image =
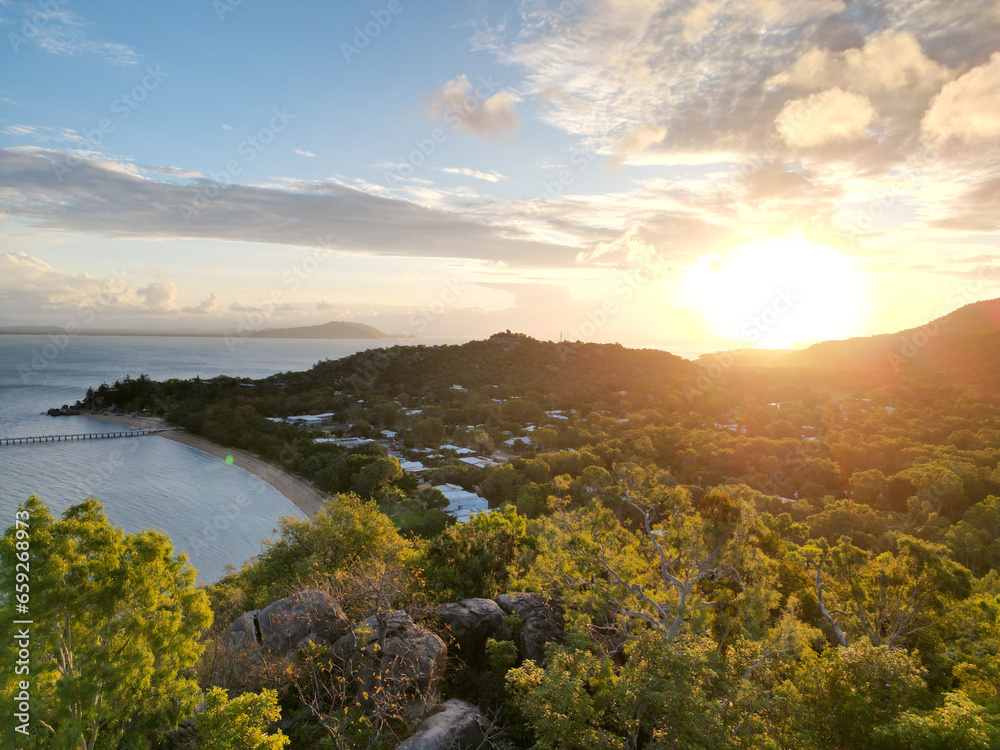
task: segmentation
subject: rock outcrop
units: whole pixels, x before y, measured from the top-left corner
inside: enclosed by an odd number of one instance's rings
[[[436,608],[435,614],[447,627],[457,649],[458,655],[467,659],[482,656],[487,638],[501,640],[510,639],[511,634],[506,622],[507,615],[494,600],[479,598],[470,598],[458,602],[443,604]]]
[[[484,731],[485,719],[477,707],[461,700],[451,699],[444,702],[444,710],[428,717],[420,724],[412,736],[397,746],[396,750],[446,750],[457,747],[480,747],[485,739]]]
[[[413,721],[424,715],[438,700],[447,658],[447,650],[443,641],[435,634],[414,624],[404,611],[394,611],[368,618],[351,632],[338,640],[332,647],[333,656],[340,662],[344,683],[353,685],[358,702],[369,711],[389,711],[407,721]]]
[[[310,636],[315,640],[333,643],[352,629],[350,623],[336,602],[326,593],[316,590],[304,590],[274,602],[263,609],[247,612],[229,625],[224,634],[226,645],[233,647],[256,645],[262,649],[283,656],[290,654],[300,642]]]
[[[330,645],[351,631],[351,624],[335,601],[326,593],[316,590],[304,590],[274,602],[263,609],[248,611],[232,622],[223,633],[219,641],[215,662],[215,680],[219,684],[238,689],[255,689],[266,657],[282,659],[291,655],[306,639]]]
[[[259,631],[260,643],[263,649],[283,655],[291,653],[300,642],[310,636],[315,640],[332,643],[351,631],[351,624],[333,598],[319,590],[304,590],[272,603],[256,614]]]
[[[48,409],[46,413],[50,416],[63,416],[80,415],[80,406],[78,401],[76,404],[72,405],[65,404],[60,407]]]
[[[521,623],[520,631],[515,634],[515,640],[521,657],[540,663],[544,657],[544,645],[550,642],[562,643],[564,633],[564,620],[559,600],[546,598],[542,593],[514,593],[500,595],[495,600],[505,613],[517,615]]]

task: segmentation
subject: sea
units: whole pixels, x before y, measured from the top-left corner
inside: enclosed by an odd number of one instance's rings
[[[88,497],[100,499],[111,522],[129,533],[152,527],[169,535],[176,552],[185,551],[203,583],[216,582],[231,564],[237,568],[261,551],[262,540],[275,537],[281,516],[304,516],[291,502],[269,484],[245,470],[193,448],[156,436],[0,446],[0,531],[13,524],[16,508],[34,493],[57,515]],[[228,339],[220,337],[0,335],[0,437],[112,432],[120,425],[81,416],[49,417],[45,410],[82,399],[89,387],[144,373],[156,380],[224,375],[258,378],[277,373],[306,370],[319,361],[395,344],[393,340],[362,340]],[[423,344],[460,343],[467,339],[420,339]]]

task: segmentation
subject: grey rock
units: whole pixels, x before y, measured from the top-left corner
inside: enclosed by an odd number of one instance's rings
[[[435,614],[447,626],[461,656],[468,658],[474,658],[482,655],[488,638],[503,640],[511,638],[511,634],[506,622],[507,615],[494,600],[480,598],[470,598],[458,602],[443,604],[436,608]]]
[[[564,634],[564,620],[559,600],[549,599],[540,593],[513,593],[498,596],[495,601],[505,613],[517,615],[521,622],[521,627],[515,638],[519,652],[523,658],[541,663],[544,657],[544,647],[549,642],[562,643]]]
[[[316,590],[304,590],[273,603],[256,613],[260,636],[260,646],[266,650],[283,655],[293,652],[298,643],[314,633],[316,640],[332,643],[350,631],[351,625],[337,603],[326,593]]]
[[[485,721],[484,717],[476,706],[457,699],[451,699],[444,702],[444,710],[428,717],[422,721],[412,736],[398,745],[396,750],[446,750],[457,746],[478,747],[486,738],[482,728]]]
[[[340,662],[343,677],[356,685],[357,700],[370,710],[376,706],[376,701],[399,707],[399,714],[405,721],[415,721],[439,700],[441,683],[447,661],[447,649],[443,641],[435,634],[414,624],[408,615],[401,610],[368,618],[351,632],[338,640],[332,647],[333,656]]]

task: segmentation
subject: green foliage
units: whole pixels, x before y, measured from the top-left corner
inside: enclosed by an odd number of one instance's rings
[[[172,727],[191,712],[199,697],[195,668],[203,649],[198,639],[213,621],[206,594],[195,587],[196,574],[183,555],[174,556],[168,537],[150,529],[129,535],[109,523],[99,502],[91,499],[68,508],[57,521],[34,495],[20,508],[29,513],[30,551],[13,526],[9,528],[0,542],[0,596],[6,608],[15,585],[18,550],[30,552],[31,686],[33,723],[55,747],[113,747],[126,736],[139,747],[157,732]],[[6,647],[0,660],[3,697],[12,699],[16,682],[14,650]],[[16,627],[5,617],[0,628],[5,643],[10,644]],[[15,746],[8,728],[6,746]]]
[[[512,572],[516,573],[527,541],[525,520],[512,506],[486,514],[476,515],[465,523],[449,526],[436,538],[427,543],[423,551],[425,578],[428,586],[443,602],[472,597],[493,597],[506,591]]]
[[[614,710],[616,676],[610,660],[596,657],[588,652],[556,648],[551,652],[549,664],[544,668],[531,661],[507,673],[507,681],[519,709],[528,720],[534,732],[536,750],[591,750],[595,748],[625,748],[626,744]]]
[[[880,750],[991,750],[1000,746],[1000,717],[989,714],[985,708],[973,702],[961,692],[952,692],[945,696],[943,705],[930,712],[908,711],[895,719],[891,724],[880,727],[873,733],[874,746]]]
[[[340,573],[363,568],[377,561],[388,563],[400,561],[408,547],[388,517],[380,511],[375,503],[352,494],[340,494],[327,501],[312,521],[290,517],[282,518],[279,538],[265,543],[262,553],[237,576],[246,595],[241,605],[246,609],[258,608],[301,588],[335,580]]]
[[[556,748],[632,748],[642,737],[653,747],[677,747],[712,750],[730,747],[731,741],[718,696],[720,684],[712,642],[695,639],[664,640],[657,632],[646,630],[627,648],[625,665],[618,669],[610,658],[583,649],[552,648],[543,667],[530,661],[508,672],[507,681],[519,709],[531,724],[537,750]]]
[[[205,705],[197,720],[198,746],[204,750],[281,750],[291,741],[279,730],[274,734],[267,734],[268,725],[281,719],[281,712],[275,691],[264,689],[260,694],[244,693],[231,701],[225,690],[217,687],[206,693]]]

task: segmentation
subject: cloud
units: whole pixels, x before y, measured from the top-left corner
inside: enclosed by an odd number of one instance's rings
[[[30,137],[39,142],[62,142],[84,144],[89,142],[86,138],[72,129],[66,128],[57,128],[44,126],[13,124],[3,129],[0,133],[24,137]]]
[[[500,91],[487,98],[485,93],[491,93],[490,87],[483,84],[475,89],[464,74],[450,81],[434,94],[428,113],[433,120],[442,116],[448,124],[461,132],[471,132],[493,139],[499,139],[511,134],[519,128],[520,118],[515,111],[517,95],[509,91]]]
[[[137,293],[142,300],[143,305],[150,310],[160,312],[172,311],[177,291],[176,284],[168,280],[154,282],[138,289]]]
[[[158,180],[106,159],[81,158],[69,172],[56,174],[54,164],[65,164],[65,153],[37,148],[0,149],[0,218],[31,220],[38,228],[109,237],[202,238],[316,248],[320,240],[335,251],[375,255],[470,258],[530,265],[560,265],[570,262],[579,249],[535,240],[515,230],[493,226],[476,215],[445,204],[432,208],[408,200],[377,196],[339,182],[296,183],[285,186],[254,186],[234,185],[212,192],[210,197],[199,181],[181,184],[173,180]]]
[[[295,149],[292,153],[303,156],[312,158],[316,156],[313,152],[306,150]]]
[[[924,89],[936,92],[951,76],[950,70],[926,56],[914,33],[889,30],[870,37],[861,48],[850,48],[840,53],[815,46],[796,60],[789,71],[781,73],[768,80],[769,86],[785,86],[814,91],[837,86],[868,95],[899,91],[905,89]]]
[[[629,156],[641,154],[650,146],[663,140],[667,134],[667,128],[654,123],[645,123],[634,128],[618,141],[614,148],[615,156],[613,160],[613,168],[618,171]]]
[[[656,248],[642,236],[642,230],[638,227],[633,227],[619,237],[612,241],[599,243],[595,249],[588,253],[582,253],[577,256],[577,262],[590,261],[608,257],[623,267],[640,267],[647,268],[652,266],[656,263],[658,255]]]
[[[866,138],[868,127],[876,115],[868,97],[844,91],[838,87],[805,97],[787,102],[775,120],[775,127],[786,144],[793,148],[813,148],[839,141],[856,141]]]
[[[92,24],[70,10],[54,10],[50,7],[38,7],[30,3],[21,3],[19,7],[24,17],[23,22],[17,22],[17,31],[11,31],[7,39],[16,52],[21,45],[30,43],[53,55],[64,56],[92,55],[103,58],[114,65],[125,67],[137,64],[140,58],[133,49],[125,44],[109,42],[91,38],[88,32]]]
[[[90,317],[109,309],[133,309],[137,303],[134,293],[123,280],[123,275],[118,273],[118,278],[98,278],[85,274],[75,274],[62,271],[37,258],[20,251],[0,254],[0,315],[16,319],[25,319],[25,316],[56,315],[61,323],[75,322],[79,325],[91,321]]]
[[[182,312],[194,314],[208,314],[216,312],[218,308],[219,297],[215,293],[211,293],[209,296],[195,305],[183,307]]]
[[[207,179],[203,173],[184,169],[176,167],[164,166],[144,166],[140,168],[144,171],[173,176],[188,179]]]
[[[986,64],[974,68],[955,80],[945,85],[932,102],[922,121],[922,131],[928,139],[952,139],[968,143],[975,143],[1000,137],[1000,51],[992,55]]]
[[[441,167],[436,170],[445,173],[461,175],[472,177],[479,180],[495,183],[507,179],[505,176],[497,172],[484,172],[466,168]]]
[[[227,124],[224,124],[221,126],[223,130],[227,131],[231,131],[232,129],[232,127],[231,126]]]

